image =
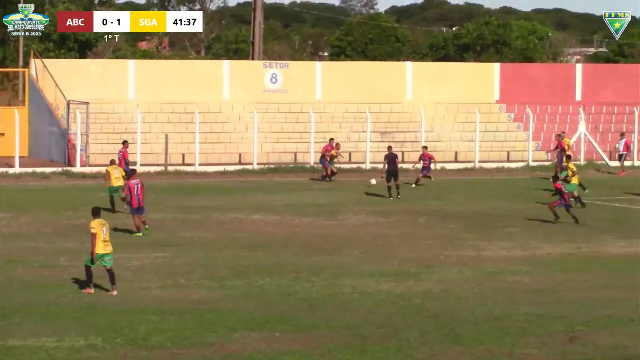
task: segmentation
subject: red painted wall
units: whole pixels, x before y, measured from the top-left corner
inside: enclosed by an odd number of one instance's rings
[[[627,104],[640,104],[640,65],[634,64],[584,64],[582,72],[582,101],[585,103],[604,103]]]
[[[575,76],[576,72],[575,68],[575,64],[501,64],[500,69],[500,103],[553,104],[567,104],[575,102]]]

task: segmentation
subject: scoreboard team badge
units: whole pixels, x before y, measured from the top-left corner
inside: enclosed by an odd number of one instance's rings
[[[7,15],[3,17],[3,23],[8,26],[8,30],[11,36],[39,36],[49,22],[49,17],[42,14],[34,13],[35,7],[33,4],[19,4],[18,7],[19,12],[17,13]]]
[[[604,11],[603,14],[603,18],[608,27],[611,31],[614,37],[618,40],[631,20],[631,12],[627,11]]]

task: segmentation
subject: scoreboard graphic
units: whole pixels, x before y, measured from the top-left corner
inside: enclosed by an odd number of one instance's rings
[[[195,33],[203,31],[203,11],[59,11],[57,15],[57,31],[77,33],[85,32],[106,33],[127,33],[131,32],[154,33],[174,32]]]

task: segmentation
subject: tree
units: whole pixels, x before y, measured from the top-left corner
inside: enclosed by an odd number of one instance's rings
[[[430,40],[424,52],[420,55],[424,58],[436,61],[462,61],[497,62],[549,62],[559,60],[561,54],[550,38],[550,30],[536,23],[521,21],[497,21],[495,17],[466,24],[453,31],[446,32],[435,36]]]
[[[331,60],[358,60],[383,61],[402,60],[406,58],[407,52],[407,45],[409,41],[409,37],[406,31],[396,25],[392,18],[383,14],[372,14],[362,16],[347,22],[340,28],[335,36],[331,39],[330,44],[329,56]]]
[[[339,5],[345,8],[352,14],[360,15],[365,14],[369,14],[377,12],[378,0],[340,0]]]
[[[224,32],[219,36],[212,38],[206,47],[206,54],[208,58],[213,59],[242,60],[248,59],[250,51],[249,44],[249,40],[250,28],[240,28]]]
[[[610,44],[608,48],[608,52],[599,52],[586,56],[585,62],[594,63],[611,63],[615,64],[632,63],[640,63],[640,29],[633,29],[633,30],[625,32],[623,36],[623,40],[615,41]]]

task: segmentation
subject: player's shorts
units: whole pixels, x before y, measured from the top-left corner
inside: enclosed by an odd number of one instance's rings
[[[144,215],[145,211],[144,205],[139,207],[130,207],[130,213],[133,215]]]
[[[109,186],[108,188],[108,192],[110,196],[113,196],[118,195],[119,197],[123,197],[125,196],[124,191],[124,186],[122,185],[118,185],[120,186]]]
[[[570,183],[566,185],[565,188],[568,192],[573,192],[578,191],[576,183]]]
[[[398,182],[399,178],[399,173],[397,169],[387,169],[386,174],[386,182],[389,183],[393,180],[394,182]]]
[[[422,166],[421,173],[424,176],[428,175],[431,171],[432,170],[430,165],[426,166]]]
[[[558,167],[562,167],[564,162],[564,155],[560,154],[558,154],[557,157],[556,164]]]
[[[93,267],[99,264],[109,267],[113,266],[113,260],[112,253],[107,253],[105,254],[96,254],[95,257],[95,263],[92,263],[91,254],[88,255],[85,261],[85,265]]]
[[[337,172],[334,162],[330,162],[332,161],[328,162],[328,165],[331,170],[337,173]]]
[[[572,207],[571,203],[558,200],[551,204],[555,207],[562,207],[567,209],[571,209]]]
[[[327,168],[329,167],[329,161],[325,158],[327,157],[321,156],[320,159],[320,163],[322,167],[326,169]]]
[[[618,155],[618,161],[620,162],[624,162],[626,159],[627,153],[621,153],[619,154]]]

